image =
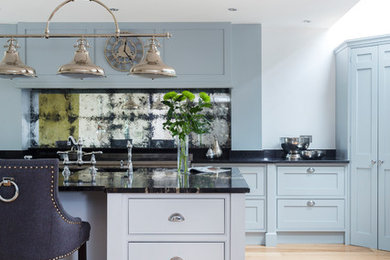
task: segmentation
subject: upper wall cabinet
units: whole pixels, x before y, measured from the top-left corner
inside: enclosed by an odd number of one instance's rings
[[[113,69],[108,63],[104,55],[104,50],[107,38],[88,39],[91,46],[89,50],[91,58],[95,64],[105,68],[107,78],[78,80],[56,75],[58,67],[69,62],[73,59],[75,38],[63,39],[20,39],[21,47],[20,53],[25,62],[37,70],[38,79],[17,79],[17,85],[23,88],[151,88],[192,87],[196,88],[203,87],[231,87],[231,72],[230,68],[231,62],[231,23],[121,23],[120,28],[122,32],[143,33],[157,33],[170,32],[174,36],[170,39],[160,38],[160,50],[163,61],[168,65],[174,67],[177,73],[177,78],[151,80],[128,75],[128,72],[120,72]],[[52,23],[50,27],[50,33],[111,33],[115,30],[113,23]],[[45,23],[18,23],[17,28],[18,34],[29,34],[44,33]],[[141,38],[146,52],[147,48],[148,38]]]

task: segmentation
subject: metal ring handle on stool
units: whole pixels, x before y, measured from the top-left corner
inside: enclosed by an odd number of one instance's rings
[[[4,180],[0,182],[0,187],[4,185],[4,184],[8,182],[12,184],[15,188],[15,193],[13,197],[9,199],[7,199],[3,198],[0,194],[0,201],[2,201],[8,203],[15,201],[18,198],[19,194],[19,189],[17,184],[13,181],[8,181],[10,180],[6,181]]]

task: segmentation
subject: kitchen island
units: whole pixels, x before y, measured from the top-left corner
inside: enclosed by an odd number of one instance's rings
[[[95,183],[91,183],[88,171],[84,170],[77,172],[71,176],[69,183],[64,183],[60,175],[60,191],[78,191],[82,192],[95,191],[101,191],[107,193],[107,260],[134,259],[138,260],[156,259],[193,260],[197,259],[212,260],[244,260],[245,238],[245,193],[249,192],[248,186],[240,172],[235,168],[228,169],[224,172],[191,174],[186,176],[179,176],[174,169],[152,168],[141,168],[136,170],[129,177],[125,171],[102,171],[98,175]]]

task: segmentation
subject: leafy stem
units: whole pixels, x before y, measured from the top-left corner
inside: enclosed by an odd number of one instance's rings
[[[202,112],[204,108],[211,108],[210,97],[204,92],[200,92],[199,95],[198,102],[195,102],[195,95],[189,91],[184,91],[181,93],[177,93],[173,91],[164,95],[163,105],[164,104],[168,106],[167,119],[163,124],[163,128],[169,131],[173,137],[177,135],[180,140],[184,140],[186,135],[191,133],[202,134],[209,132],[210,126],[210,122]]]

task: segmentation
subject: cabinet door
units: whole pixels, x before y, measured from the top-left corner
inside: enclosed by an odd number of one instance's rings
[[[246,232],[264,232],[265,230],[265,200],[263,199],[250,198],[246,198],[245,203],[245,228]]]
[[[161,51],[163,56],[164,62],[170,66],[174,67],[178,76],[177,80],[184,82],[197,82],[200,84],[213,82],[217,83],[230,82],[230,39],[231,25],[224,23],[215,23],[211,24],[205,23],[169,23],[163,25],[164,31],[168,31],[174,35],[171,39],[163,39]]]
[[[377,248],[377,168],[375,162],[377,159],[377,137],[378,111],[377,107],[378,87],[378,47],[366,47],[352,50],[351,59],[351,139],[351,243],[355,245]]]
[[[378,195],[378,248],[384,250],[390,250],[390,120],[389,122],[390,109],[390,45],[385,45],[380,47],[379,52],[379,136],[378,145],[379,155],[378,157],[379,161],[378,168],[379,172],[378,179],[379,179],[378,186],[379,190]]]
[[[248,196],[264,196],[265,194],[265,167],[239,167],[239,169],[248,184],[250,188],[250,193],[246,195]]]

